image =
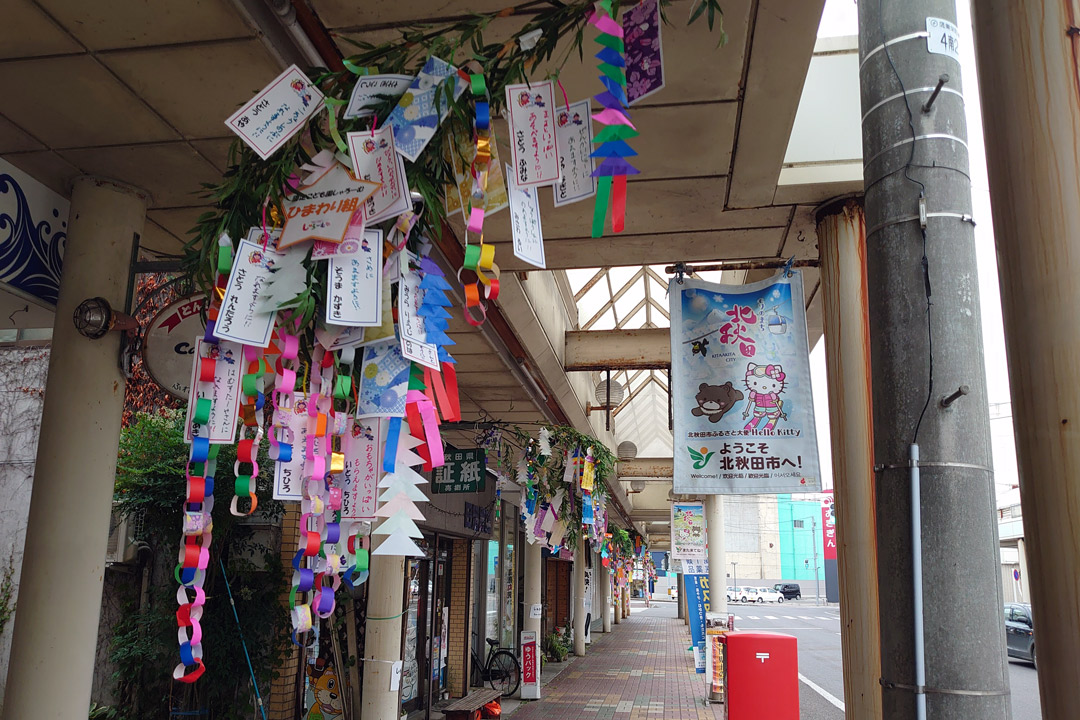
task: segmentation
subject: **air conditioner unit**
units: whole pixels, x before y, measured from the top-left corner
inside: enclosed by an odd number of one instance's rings
[[[136,543],[137,531],[136,524],[132,518],[125,518],[114,508],[110,521],[110,530],[106,553],[106,564],[110,564],[135,562],[138,548]]]

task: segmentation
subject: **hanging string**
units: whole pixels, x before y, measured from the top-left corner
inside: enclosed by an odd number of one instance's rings
[[[263,720],[267,720],[266,710],[265,710],[253,669],[245,639],[236,608],[226,570],[222,559],[219,555],[219,564],[224,578],[229,599],[233,612],[245,657],[249,670],[258,706]]]

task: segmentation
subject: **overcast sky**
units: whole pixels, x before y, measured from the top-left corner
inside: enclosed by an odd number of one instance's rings
[[[965,1],[957,4],[957,14],[960,39],[963,93],[965,100],[971,168],[973,213],[976,223],[975,234],[981,302],[988,394],[990,404],[1010,402],[1009,389],[989,194],[986,171],[977,77],[972,38],[970,8]],[[829,447],[829,431],[824,346],[820,341],[811,356],[818,433],[825,487],[831,487],[831,453]],[[1004,412],[1002,417],[991,420],[996,480],[1000,493],[1016,483],[1015,452],[1012,435],[1011,412]],[[827,0],[818,37],[858,35],[857,4],[852,0]]]

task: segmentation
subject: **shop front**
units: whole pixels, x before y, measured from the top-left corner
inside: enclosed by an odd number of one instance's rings
[[[425,519],[416,523],[425,536],[417,542],[426,555],[407,559],[405,581],[402,654],[401,707],[410,720],[427,719],[437,714],[438,708],[468,693],[470,678],[471,635],[478,630],[474,621],[476,607],[483,604],[484,596],[475,592],[476,576],[474,557],[478,548],[484,549],[499,536],[494,534],[495,480],[483,472],[478,480],[469,484],[447,481],[458,477],[447,473],[441,479],[437,472],[432,481],[431,502],[423,507]],[[455,451],[448,448],[448,459]]]

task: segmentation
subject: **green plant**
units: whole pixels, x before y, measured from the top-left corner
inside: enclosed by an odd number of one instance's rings
[[[275,544],[260,538],[252,524],[239,522],[225,509],[232,490],[232,471],[236,449],[224,445],[219,455],[216,488],[219,506],[214,511],[213,541],[205,585],[208,600],[201,623],[205,639],[207,672],[195,687],[175,687],[171,675],[177,660],[175,580],[173,570],[181,540],[179,517],[185,491],[185,473],[188,449],[183,436],[183,415],[172,410],[159,414],[140,414],[121,434],[115,493],[116,511],[127,517],[139,517],[145,530],[139,540],[149,547],[153,558],[150,600],[142,608],[134,607],[114,626],[109,656],[116,667],[113,678],[133,718],[165,717],[172,708],[209,709],[215,719],[251,718],[250,683],[238,630],[227,597],[218,559],[224,560],[260,690],[266,692],[275,666],[288,641],[288,616],[278,597],[286,587]],[[259,518],[270,525],[283,514],[283,505],[269,499],[273,462],[263,453],[259,460]],[[95,717],[119,720],[120,716],[104,714]]]
[[[560,630],[558,629],[551,632],[545,637],[543,645],[544,656],[552,662],[561,662],[565,661],[570,651],[570,646],[565,640]]]
[[[91,703],[88,715],[88,720],[127,720],[127,715],[117,708]]]

